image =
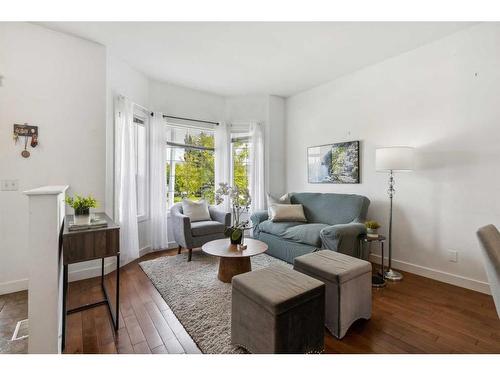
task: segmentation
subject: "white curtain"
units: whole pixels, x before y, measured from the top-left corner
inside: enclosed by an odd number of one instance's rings
[[[120,226],[120,243],[121,265],[124,265],[139,257],[138,231],[136,193],[136,162],[133,123],[133,103],[127,98],[121,96],[116,98],[115,105],[115,202],[116,218]]]
[[[220,183],[231,183],[230,178],[230,133],[228,125],[224,122],[220,122],[215,128],[215,189],[218,189]],[[227,196],[221,206],[221,208],[227,212],[230,212],[229,201]]]
[[[166,147],[167,139],[165,122],[162,113],[155,112],[150,119],[150,199],[151,205],[150,209],[151,217],[152,248],[155,250],[160,249],[165,249],[168,247],[167,226],[167,182],[166,171],[167,151]]]
[[[250,132],[249,175],[249,185],[250,195],[252,200],[251,205],[251,212],[259,210],[265,209],[265,202],[266,196],[265,192],[264,169],[264,136],[262,126],[260,123],[251,123],[249,128]]]

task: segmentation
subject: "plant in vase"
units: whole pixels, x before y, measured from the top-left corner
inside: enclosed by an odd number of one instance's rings
[[[215,193],[215,200],[216,204],[220,204],[224,202],[224,197],[228,197],[230,201],[232,209],[232,216],[233,222],[231,227],[226,228],[225,233],[226,237],[229,237],[232,244],[241,244],[242,242],[244,231],[247,227],[249,220],[242,220],[241,215],[249,210],[251,202],[251,198],[248,189],[242,189],[237,186],[230,186],[226,183],[220,183],[218,188]]]
[[[98,205],[97,200],[90,195],[86,197],[83,197],[77,194],[73,197],[66,197],[65,203],[74,209],[74,225],[90,225],[90,208],[96,208]]]
[[[370,220],[365,222],[365,226],[367,230],[367,236],[370,237],[378,237],[378,228],[380,228],[380,224],[378,222],[373,220]]]

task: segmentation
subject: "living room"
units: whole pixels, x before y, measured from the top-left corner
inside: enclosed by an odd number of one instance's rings
[[[499,180],[496,164],[499,156],[500,23],[478,17],[418,19],[367,20],[282,19],[241,21],[241,17],[153,20],[125,18],[114,22],[89,17],[73,23],[74,18],[28,17],[19,9],[21,17],[0,21],[0,257],[0,354],[312,354],[488,354],[497,364],[500,351],[500,287]]]

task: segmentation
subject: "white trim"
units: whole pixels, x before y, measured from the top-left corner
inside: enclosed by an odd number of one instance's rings
[[[77,270],[70,271],[68,274],[68,282],[78,281],[81,280],[101,276],[101,265],[96,265],[98,266],[89,267]],[[108,263],[105,262],[104,269],[104,273],[105,275],[115,270],[116,266],[116,262],[113,258],[113,261]]]
[[[1,295],[18,292],[20,291],[27,290],[29,281],[26,277],[26,279],[24,279],[9,281],[0,283],[0,295]]]
[[[15,330],[12,337],[10,341],[12,341],[21,340],[29,337],[29,335],[18,337],[17,336],[19,332],[20,327],[23,322],[28,322],[28,319],[23,319],[25,320],[18,321],[16,325]]]
[[[169,241],[166,249],[159,249],[155,250],[150,247],[152,246],[147,246],[140,249],[139,252],[139,256],[141,257],[149,253],[166,250],[170,250],[176,248],[178,246],[176,242],[172,241]]]
[[[486,294],[491,295],[489,284],[485,282],[465,277],[430,268],[406,262],[393,259],[392,263],[395,269],[401,270],[450,284]],[[374,263],[379,264],[381,256],[377,254],[370,254],[369,260]]]

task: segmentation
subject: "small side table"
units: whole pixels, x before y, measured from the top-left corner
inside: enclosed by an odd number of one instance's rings
[[[370,248],[372,242],[379,242],[381,249],[381,263],[380,270],[378,274],[372,276],[372,287],[378,288],[382,288],[386,286],[386,282],[384,276],[384,244],[386,237],[382,235],[378,235],[378,237],[369,237],[366,235],[360,236],[360,252],[362,253],[365,244],[368,244]]]
[[[104,213],[96,213],[99,217],[106,220],[108,224],[108,227],[73,231],[69,231],[68,223],[73,220],[73,215],[66,215],[64,223],[64,229],[62,233],[63,277],[62,324],[62,351],[65,346],[66,320],[66,315],[103,305],[107,305],[116,332],[119,327],[119,302],[120,268],[120,252],[119,235],[120,227],[115,223]],[[104,295],[104,299],[96,302],[77,307],[67,310],[68,274],[68,265],[91,260],[101,259],[101,288]],[[104,259],[108,257],[116,257],[116,285],[115,306],[112,306],[109,293],[104,282]]]

